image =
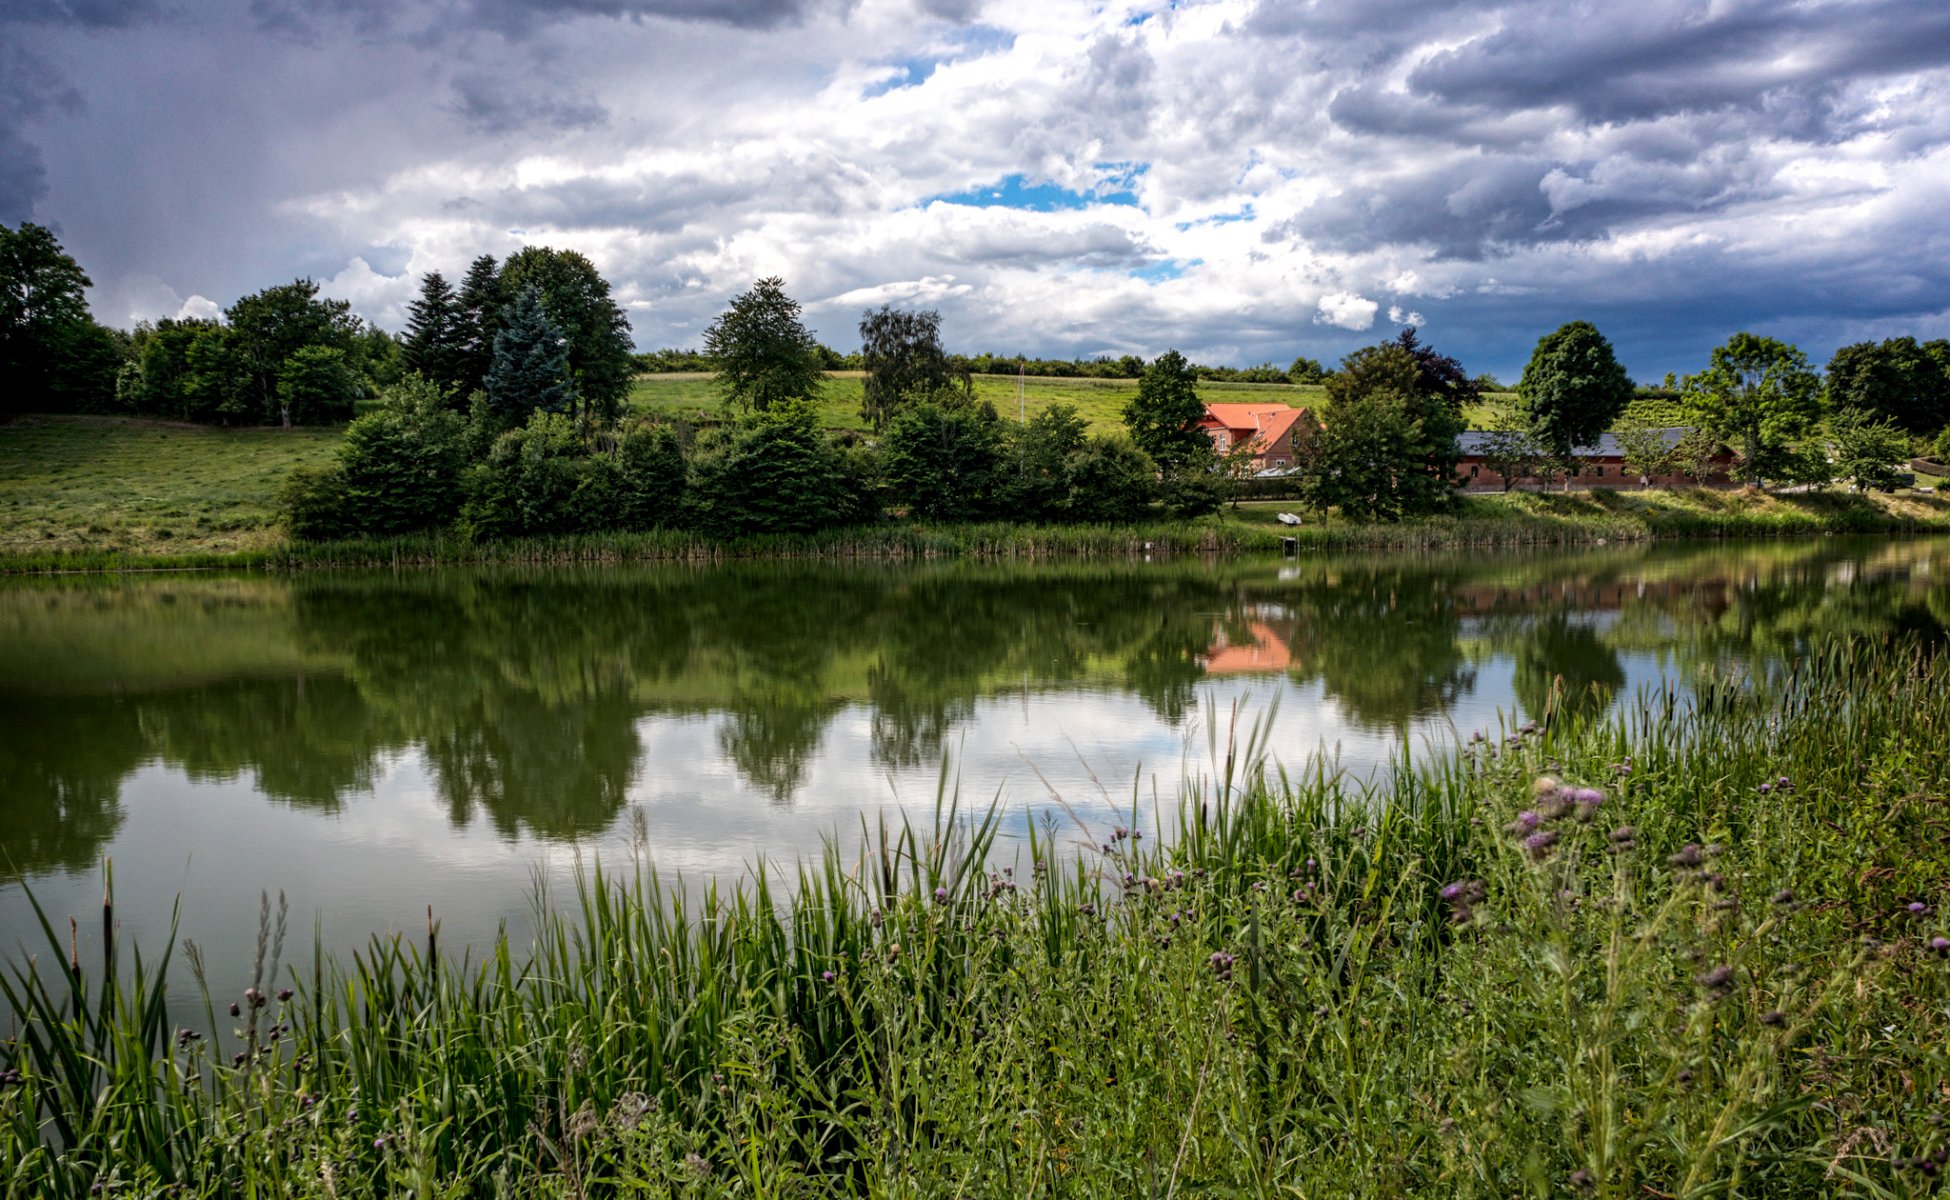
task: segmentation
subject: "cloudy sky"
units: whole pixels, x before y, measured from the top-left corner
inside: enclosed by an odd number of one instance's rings
[[[782,274],[823,340],[852,349],[861,310],[884,302],[940,308],[950,348],[1057,356],[1184,351],[1208,363],[1332,359],[1412,322],[1469,368],[1514,377],[1539,335],[1572,318],[1597,321],[1639,379],[1698,368],[1711,346],[1743,327],[1796,341],[1815,358],[1863,337],[1950,332],[1950,5],[1937,0],[1519,0],[1441,5],[1421,0],[1237,0],[1077,3],[1061,0],[0,0],[0,221],[49,224],[93,276],[96,314],[109,323],[213,310],[245,292],[307,274],[381,325],[398,329],[420,274],[536,243],[583,250],[614,284],[641,346],[699,345],[705,324],[758,276]]]

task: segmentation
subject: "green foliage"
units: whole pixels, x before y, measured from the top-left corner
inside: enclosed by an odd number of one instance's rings
[[[1069,454],[1064,463],[1069,489],[1064,515],[1073,522],[1101,524],[1132,523],[1146,515],[1159,490],[1157,464],[1126,435],[1093,435]]]
[[[49,337],[51,364],[44,386],[47,407],[56,411],[105,413],[115,410],[118,376],[131,354],[129,335],[89,319],[59,325]]]
[[[449,408],[438,385],[412,374],[382,393],[378,407],[349,425],[331,471],[295,471],[279,497],[287,529],[295,540],[312,541],[358,536],[387,536],[445,527],[459,512],[462,476],[466,462],[464,421]]]
[[[1526,429],[1561,462],[1571,462],[1574,448],[1594,443],[1622,412],[1634,393],[1633,383],[1615,357],[1611,343],[1590,323],[1576,320],[1539,340],[1518,384],[1519,411]]]
[[[925,399],[900,409],[889,424],[880,445],[881,471],[895,503],[907,507],[914,516],[930,520],[963,521],[980,520],[994,512],[1003,472],[1002,435],[994,407],[964,402],[951,405]]]
[[[1820,382],[1801,350],[1777,340],[1742,332],[1712,351],[1707,369],[1684,380],[1683,394],[1701,430],[1731,445],[1748,482],[1757,485],[1771,474],[1779,472],[1794,442],[1808,432],[1820,415]]]
[[[1931,454],[1935,462],[1950,465],[1950,425],[1946,425],[1944,429],[1938,432],[1932,444]]]
[[[859,327],[862,340],[862,363],[865,374],[861,415],[876,432],[884,429],[905,406],[932,399],[951,400],[957,391],[962,398],[973,397],[972,384],[965,364],[958,364],[947,355],[940,342],[940,314],[934,310],[906,311],[887,306],[864,313]]]
[[[614,450],[617,471],[616,528],[638,531],[672,527],[681,519],[686,481],[686,465],[682,448],[675,433],[668,426],[639,424],[625,431]]]
[[[575,401],[572,412],[583,426],[614,421],[619,415],[635,369],[627,316],[610,295],[610,286],[588,258],[577,252],[530,246],[514,253],[501,266],[497,289],[503,297],[518,297],[525,288],[536,288],[549,319],[567,340],[567,363]]]
[[[1305,447],[1300,495],[1316,509],[1338,508],[1349,518],[1393,520],[1442,510],[1452,502],[1463,421],[1454,397],[1470,387],[1450,359],[1424,360],[1434,352],[1397,342],[1356,350],[1326,383],[1330,405],[1320,433]]]
[[[705,331],[705,347],[727,406],[763,411],[779,400],[817,397],[823,381],[822,348],[802,324],[800,304],[785,294],[781,277],[759,279],[750,290],[733,299],[729,308]]]
[[[463,345],[460,357],[459,379],[453,390],[456,396],[470,396],[476,391],[485,389],[487,376],[493,365],[495,339],[502,327],[505,312],[514,294],[504,286],[497,261],[490,255],[480,255],[470,263],[457,295]]]
[[[242,297],[224,312],[230,333],[222,354],[233,359],[235,367],[220,371],[213,365],[193,365],[200,374],[212,379],[233,369],[244,379],[241,395],[227,396],[216,408],[228,414],[251,415],[263,423],[279,422],[288,427],[298,418],[285,407],[279,396],[279,384],[286,362],[301,349],[318,346],[349,354],[360,326],[347,301],[318,298],[318,285],[307,277]]]
[[[1286,373],[1291,383],[1302,385],[1316,385],[1324,383],[1327,373],[1320,361],[1304,356],[1299,356],[1293,361]]]
[[[469,541],[511,537],[577,533],[612,527],[620,500],[618,472],[614,459],[589,456],[577,429],[565,413],[536,410],[524,426],[499,435],[486,459],[468,468],[463,483],[464,496],[456,528]]]
[[[1627,473],[1648,477],[1661,476],[1677,470],[1677,445],[1668,441],[1661,427],[1648,426],[1635,423],[1624,423],[1617,428],[1614,435],[1621,452],[1624,468]]]
[[[495,339],[493,363],[487,375],[485,390],[491,411],[508,427],[522,426],[537,412],[567,414],[574,411],[574,394],[569,374],[569,351],[565,335],[545,310],[539,289],[531,286],[520,289]]]
[[[1350,520],[1398,519],[1408,511],[1397,486],[1412,468],[1420,436],[1406,398],[1392,389],[1374,389],[1340,397],[1303,465],[1300,490],[1303,500],[1320,512],[1334,507]]]
[[[1168,472],[1210,456],[1210,439],[1196,425],[1206,410],[1198,395],[1195,372],[1181,353],[1174,349],[1166,351],[1145,368],[1136,394],[1123,410],[1123,420],[1135,445]]]
[[[423,275],[419,296],[409,304],[409,319],[402,349],[404,368],[418,373],[451,396],[465,396],[461,389],[471,383],[467,369],[470,335],[467,313],[458,294],[439,271]]]
[[[285,360],[278,371],[277,396],[281,423],[288,428],[295,424],[321,424],[349,419],[363,393],[361,381],[347,365],[345,352],[335,347],[314,344],[301,347]]]
[[[356,514],[350,512],[343,499],[342,477],[336,468],[301,466],[290,471],[276,492],[275,505],[288,536],[298,542],[330,541],[358,536],[361,532]]]
[[[1862,408],[1846,407],[1830,413],[1827,424],[1832,445],[1834,477],[1844,480],[1861,490],[1892,490],[1906,472],[1905,462],[1909,457],[1909,439],[1893,422],[1878,419]]]
[[[1177,520],[1191,520],[1217,512],[1227,499],[1227,482],[1215,468],[1213,455],[1209,445],[1203,456],[1176,467],[1162,470],[1158,484],[1158,498],[1165,513]]]
[[[346,507],[356,515],[362,535],[383,535],[443,527],[457,514],[465,465],[464,424],[435,382],[413,374],[381,394],[379,409],[354,421],[347,430],[338,461]]]
[[[1060,403],[1051,405],[1022,424],[1007,426],[998,477],[998,511],[1020,521],[1057,522],[1066,517],[1071,484],[1067,466],[1070,455],[1083,447],[1088,427],[1072,406]]]
[[[1699,484],[1711,482],[1720,469],[1718,461],[1724,449],[1719,439],[1709,431],[1697,428],[1687,432],[1672,449],[1673,468]]]
[[[0,415],[50,408],[89,412],[108,407],[113,401],[119,357],[89,313],[84,292],[91,281],[48,229],[25,221],[15,230],[0,224],[0,378],[6,379]]]
[[[693,458],[686,496],[687,524],[713,537],[733,537],[763,533],[805,533],[871,518],[863,494],[866,482],[856,458],[841,451],[817,426],[815,409],[807,400],[779,402],[741,427],[721,432],[711,441],[701,441]]]
[[[1830,410],[1850,409],[1887,421],[1909,434],[1929,434],[1950,421],[1950,342],[1938,341],[1919,345],[1914,337],[1899,337],[1876,343],[1864,342],[1840,347],[1827,366],[1826,399]]]

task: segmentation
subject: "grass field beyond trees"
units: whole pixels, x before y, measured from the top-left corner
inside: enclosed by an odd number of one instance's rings
[[[1052,404],[1061,403],[1074,407],[1093,433],[1108,433],[1122,428],[1122,408],[1137,393],[1138,379],[1087,379],[1031,377],[1022,382],[1022,405],[1018,407],[1018,380],[1014,377],[978,375],[973,377],[976,398],[992,403],[1005,419],[1013,421],[1021,412],[1032,418]],[[703,372],[638,376],[626,401],[632,411],[665,418],[714,423],[726,420],[727,412],[712,376]],[[1209,402],[1259,402],[1318,407],[1325,393],[1319,386],[1207,382],[1198,383],[1199,395]],[[861,415],[864,381],[863,372],[828,373],[819,402],[820,423],[826,428],[864,430],[869,426]]]

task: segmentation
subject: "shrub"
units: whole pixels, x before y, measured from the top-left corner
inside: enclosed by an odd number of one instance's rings
[[[639,531],[676,525],[681,517],[685,485],[685,462],[682,448],[674,432],[666,426],[639,426],[626,432],[614,450],[617,476],[614,508],[617,528]]]
[[[1002,441],[994,406],[927,400],[901,410],[890,423],[881,448],[881,467],[893,498],[916,516],[931,520],[966,521],[983,519],[996,509]]]
[[[865,481],[854,456],[843,452],[817,428],[815,407],[802,399],[779,402],[744,426],[721,434],[693,458],[685,498],[688,523],[706,534],[723,537],[765,532],[803,533],[859,521],[871,507],[860,491]]]
[[[382,393],[382,407],[352,422],[339,452],[338,471],[348,524],[369,535],[390,535],[444,526],[454,518],[459,508],[460,481],[465,463],[465,422],[448,408],[438,386],[415,374]]]
[[[603,502],[606,485],[600,481],[585,481],[590,462],[570,420],[562,414],[537,411],[524,426],[497,437],[486,460],[468,470],[459,528],[470,539],[575,532],[589,527],[591,516]]]
[[[342,475],[335,469],[298,467],[287,476],[277,495],[277,506],[289,536],[296,541],[327,541],[356,535],[360,531],[347,525],[348,509],[342,502],[343,490]]]
[[[1088,523],[1124,523],[1137,520],[1147,512],[1158,490],[1156,464],[1126,436],[1112,435],[1090,437],[1083,446],[1071,453],[1064,464],[1069,489],[1065,508],[1068,519]]]

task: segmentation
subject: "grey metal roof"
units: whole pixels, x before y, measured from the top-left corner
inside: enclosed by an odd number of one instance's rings
[[[1573,452],[1578,458],[1615,458],[1623,456],[1614,433],[1607,432],[1601,435],[1596,443],[1574,447]],[[1489,439],[1494,431],[1470,430],[1458,435],[1458,445],[1463,457],[1481,456],[1486,450]],[[1658,434],[1668,449],[1677,446],[1692,430],[1686,427],[1662,427],[1650,431]]]

